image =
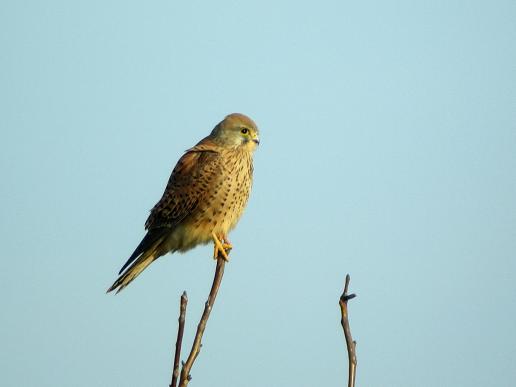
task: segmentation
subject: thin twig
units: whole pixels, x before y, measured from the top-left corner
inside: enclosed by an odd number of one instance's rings
[[[346,276],[344,291],[339,300],[339,304],[341,309],[341,324],[343,328],[346,341],[348,356],[348,387],[354,387],[355,385],[356,368],[357,364],[356,351],[356,342],[352,338],[351,332],[349,324],[348,315],[347,302],[357,296],[354,294],[348,294],[348,288],[350,280],[349,273]]]
[[[214,305],[217,294],[224,272],[225,260],[219,253],[213,282],[208,299],[205,304],[204,310],[200,321],[198,325],[192,348],[187,360],[183,365],[180,376],[179,387],[186,387],[191,379],[190,371],[200,351],[202,345],[201,342],[204,331],[213,306]]]
[[[180,315],[178,319],[178,331],[175,349],[175,352],[173,368],[172,379],[169,387],[176,387],[179,374],[179,366],[181,349],[184,330],[186,310],[188,300],[186,291],[184,291],[180,299]]]

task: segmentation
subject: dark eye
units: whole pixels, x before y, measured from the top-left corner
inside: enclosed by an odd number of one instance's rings
[[[250,131],[246,128],[242,128],[244,129],[241,129],[241,133],[244,134],[246,134]]]

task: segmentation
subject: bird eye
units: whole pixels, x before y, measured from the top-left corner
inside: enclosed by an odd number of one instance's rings
[[[244,129],[241,129],[241,133],[244,134],[246,134],[250,131],[246,128],[242,128]]]

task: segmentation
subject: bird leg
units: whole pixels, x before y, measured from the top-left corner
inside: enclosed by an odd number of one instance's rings
[[[227,237],[221,236],[217,236],[213,231],[212,233],[212,237],[214,241],[214,259],[218,259],[219,254],[219,252],[227,263],[229,259],[227,252],[228,251],[232,248],[232,245],[228,243]]]

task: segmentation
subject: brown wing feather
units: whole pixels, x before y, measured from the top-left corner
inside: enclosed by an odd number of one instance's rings
[[[146,262],[138,273],[154,260],[165,252],[152,255],[152,260],[148,260],[148,254],[153,252],[166,237],[173,227],[177,225],[195,210],[199,203],[203,201],[210,187],[210,183],[220,171],[219,155],[215,144],[207,137],[195,146],[187,151],[180,159],[173,170],[162,198],[152,209],[145,226],[148,231],[146,235],[121,269],[119,275],[130,266],[126,273],[119,278],[108,291],[112,290],[118,286],[125,286],[137,276],[132,274],[132,269],[142,261]]]
[[[194,211],[198,204],[204,200],[212,182],[220,171],[220,159],[216,144],[208,137],[203,140],[194,147],[188,150],[180,159],[173,170],[163,195],[159,202],[153,207],[145,225],[146,229],[151,229],[163,227],[174,227]]]

